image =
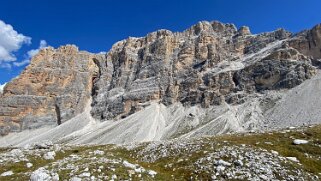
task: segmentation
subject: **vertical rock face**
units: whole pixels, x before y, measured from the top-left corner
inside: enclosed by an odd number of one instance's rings
[[[286,41],[291,39],[291,33],[281,29],[268,33],[252,35],[248,27],[241,27],[238,31],[233,24],[226,24],[215,22],[201,22],[181,33],[173,33],[167,30],[162,30],[151,33],[142,38],[132,38],[116,43],[108,53],[106,63],[100,62],[102,68],[101,77],[95,85],[94,101],[92,113],[95,118],[103,120],[118,118],[123,118],[145,107],[150,101],[156,101],[168,105],[179,102],[186,106],[192,106],[198,104],[207,107],[214,105],[219,105],[225,102],[233,104],[243,102],[246,95],[254,91],[277,89],[294,87],[315,74],[314,68],[308,63],[309,59],[298,51],[287,47]]]
[[[257,34],[251,34],[249,27],[242,27],[238,29],[232,24],[226,24],[215,21],[211,22],[203,21],[180,33],[176,33],[166,30],[160,30],[149,34],[145,37],[137,38],[130,38],[116,43],[106,55],[97,55],[85,52],[79,51],[77,47],[69,45],[56,49],[46,48],[33,58],[31,63],[21,75],[6,85],[0,99],[0,133],[4,135],[11,131],[16,131],[51,124],[60,124],[82,112],[87,101],[92,97],[92,116],[98,120],[122,119],[141,110],[154,101],[168,106],[178,102],[186,107],[197,105],[203,108],[225,104],[243,104],[252,95],[270,90],[291,89],[316,74],[316,68],[311,64],[321,57],[321,26],[317,25],[313,29],[293,35],[282,28],[272,32]]]
[[[318,24],[310,30],[304,31],[300,33],[294,38],[289,41],[289,45],[294,48],[298,50],[303,54],[307,56],[311,56],[317,59],[321,59],[321,24]]]
[[[3,94],[0,98],[0,133],[5,135],[9,131],[18,131],[22,129],[33,128],[45,125],[58,124],[62,123],[83,111],[84,106],[89,99],[91,95],[93,79],[98,73],[98,68],[94,62],[94,58],[99,58],[98,55],[94,55],[86,52],[80,52],[76,46],[68,45],[55,49],[49,47],[42,50],[33,58],[29,66],[23,71],[21,75],[14,79],[6,85]]]

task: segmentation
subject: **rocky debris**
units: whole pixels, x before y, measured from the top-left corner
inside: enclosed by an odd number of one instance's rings
[[[59,175],[55,173],[49,173],[49,171],[42,167],[38,169],[33,172],[30,177],[30,181],[59,181]]]
[[[39,142],[26,145],[25,146],[26,149],[47,149],[51,148],[54,144],[50,141],[42,141],[44,142]]]
[[[295,139],[294,141],[293,139],[293,144],[298,145],[302,144],[306,144],[310,141],[299,139]]]
[[[184,162],[188,161],[188,157],[195,154],[202,155],[201,152],[204,155],[194,162],[192,169],[193,169],[193,174],[189,177],[193,180],[202,180],[210,178],[204,175],[211,175],[210,179],[219,180],[229,180],[233,179],[242,180],[280,180],[282,178],[294,180],[319,180],[318,176],[308,173],[301,169],[298,158],[292,157],[283,157],[277,152],[272,150],[271,152],[261,148],[255,148],[249,145],[231,145],[227,142],[222,145],[214,143],[205,139],[198,140],[179,140],[156,143],[149,143],[145,145],[137,145],[138,148],[142,146],[145,148],[140,150],[137,157],[141,160],[152,164],[160,162],[157,161],[175,157],[175,155],[182,155],[182,157],[177,160],[176,166],[174,160],[165,166],[166,169],[172,169],[174,171],[179,168],[191,169],[190,163],[184,166]],[[203,151],[202,150],[203,145],[206,150],[213,149],[213,151]],[[129,145],[127,149],[131,150],[135,148]],[[292,164],[298,164],[294,170]],[[198,145],[202,149],[194,149]],[[197,143],[196,145],[192,145],[192,143]]]
[[[172,141],[169,141],[155,142],[148,144],[145,148],[138,152],[138,155],[142,156],[141,160],[145,162],[153,162],[159,159],[164,157],[168,157],[181,154],[186,154],[200,150],[202,148],[200,144],[196,144],[193,142],[186,141],[182,140],[178,143],[177,139]]]
[[[314,133],[312,130],[304,131],[307,128],[296,128],[291,130],[285,129],[283,133],[271,132],[261,135],[257,133],[247,133],[236,135],[226,135],[215,137],[205,137],[194,139],[175,139],[167,141],[163,141],[139,143],[133,143],[126,145],[119,146],[115,145],[84,145],[80,146],[60,145],[53,145],[45,149],[41,148],[36,149],[30,146],[25,148],[15,149],[9,148],[0,150],[0,168],[5,172],[11,171],[15,174],[6,177],[18,177],[24,180],[86,180],[95,180],[99,181],[106,180],[215,180],[302,180],[307,180],[316,181],[320,179],[318,174],[314,172],[310,172],[309,161],[313,160],[312,164],[318,164],[321,158],[318,150],[319,146],[316,138],[319,138],[318,132]],[[292,145],[293,135],[298,135],[306,132],[313,133],[309,137],[311,144],[304,145],[309,147],[308,151],[298,149],[294,157],[286,149],[300,148]],[[58,156],[53,160],[47,160],[42,156],[50,152],[55,152]],[[248,136],[249,140],[258,137],[257,143],[249,144],[245,144],[243,136]],[[272,147],[278,150],[285,150],[278,153],[277,151],[264,149],[264,147]],[[26,163],[32,164],[32,167],[26,167]],[[53,151],[59,146],[59,151]],[[286,157],[283,156],[284,152],[286,152]],[[271,134],[271,140],[268,139]]]

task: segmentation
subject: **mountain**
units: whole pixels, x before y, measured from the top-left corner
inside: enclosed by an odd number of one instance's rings
[[[317,98],[321,95],[319,70],[321,55],[321,23],[311,29],[294,34],[282,29],[260,34],[252,34],[249,27],[243,26],[238,29],[232,24],[225,24],[217,21],[211,22],[202,21],[182,32],[172,32],[168,30],[160,30],[139,38],[130,38],[116,43],[105,55],[79,51],[75,45],[62,46],[57,49],[50,47],[43,49],[33,57],[29,66],[16,78],[6,84],[0,98],[0,126],[0,144],[21,146],[35,142],[49,140],[59,143],[98,143],[127,143],[145,141],[165,140],[175,138],[190,138],[235,132],[261,131],[310,124],[320,124],[320,114],[318,110],[321,103]]]

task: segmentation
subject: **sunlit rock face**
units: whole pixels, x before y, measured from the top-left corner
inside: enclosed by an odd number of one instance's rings
[[[99,58],[99,56],[85,52],[80,52],[76,46],[67,45],[56,49],[49,47],[42,50],[33,58],[29,66],[16,78],[7,84],[0,99],[0,134],[6,134],[10,131],[19,131],[22,129],[36,128],[45,125],[60,124],[82,112],[85,105],[91,96],[93,78],[99,70],[94,62],[94,58]]]
[[[252,35],[249,28],[245,26],[238,29],[232,24],[225,24],[216,21],[212,22],[200,22],[183,32],[176,33],[166,30],[161,30],[149,34],[145,37],[139,38],[129,38],[115,44],[107,54],[107,59],[100,63],[102,69],[100,78],[95,85],[94,101],[92,113],[95,118],[105,120],[125,117],[144,108],[150,101],[157,101],[163,104],[168,105],[179,102],[186,106],[200,105],[204,107],[225,103],[234,104],[242,103],[251,92],[256,91],[291,88],[312,77],[315,73],[315,68],[310,65],[311,59],[288,45],[288,41],[292,40],[291,33],[281,29],[272,32]]]
[[[32,59],[30,64],[21,74],[6,85],[0,98],[0,134],[5,135],[10,132],[39,127],[46,125],[59,125],[81,113],[88,101],[92,99],[92,105],[91,115],[99,121],[123,119],[141,110],[155,102],[167,106],[179,103],[186,107],[199,106],[205,109],[215,106],[226,105],[241,105],[250,100],[255,94],[263,94],[267,91],[287,90],[295,87],[316,74],[316,64],[321,57],[321,26],[317,25],[313,28],[295,35],[282,29],[271,32],[256,34],[252,34],[249,27],[244,26],[238,29],[232,24],[225,24],[217,21],[211,22],[202,21],[182,32],[175,33],[168,30],[160,30],[139,38],[131,38],[115,43],[111,49],[104,55],[79,51],[75,45],[68,45],[55,49],[51,47],[43,49]]]

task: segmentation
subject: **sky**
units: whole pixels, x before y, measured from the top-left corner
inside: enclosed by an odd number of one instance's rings
[[[148,33],[160,29],[168,29],[172,31],[182,31],[202,20],[212,21],[217,20],[226,23],[233,23],[238,27],[248,25],[253,33],[272,31],[281,27],[293,32],[298,32],[304,29],[308,29],[321,22],[321,0],[315,0],[202,0],[27,0],[5,0],[0,2],[0,86],[18,75],[28,64],[32,56],[42,48],[50,45],[56,48],[66,44],[75,44],[82,50],[96,53],[109,50],[114,43],[130,36],[135,37],[144,36]]]

